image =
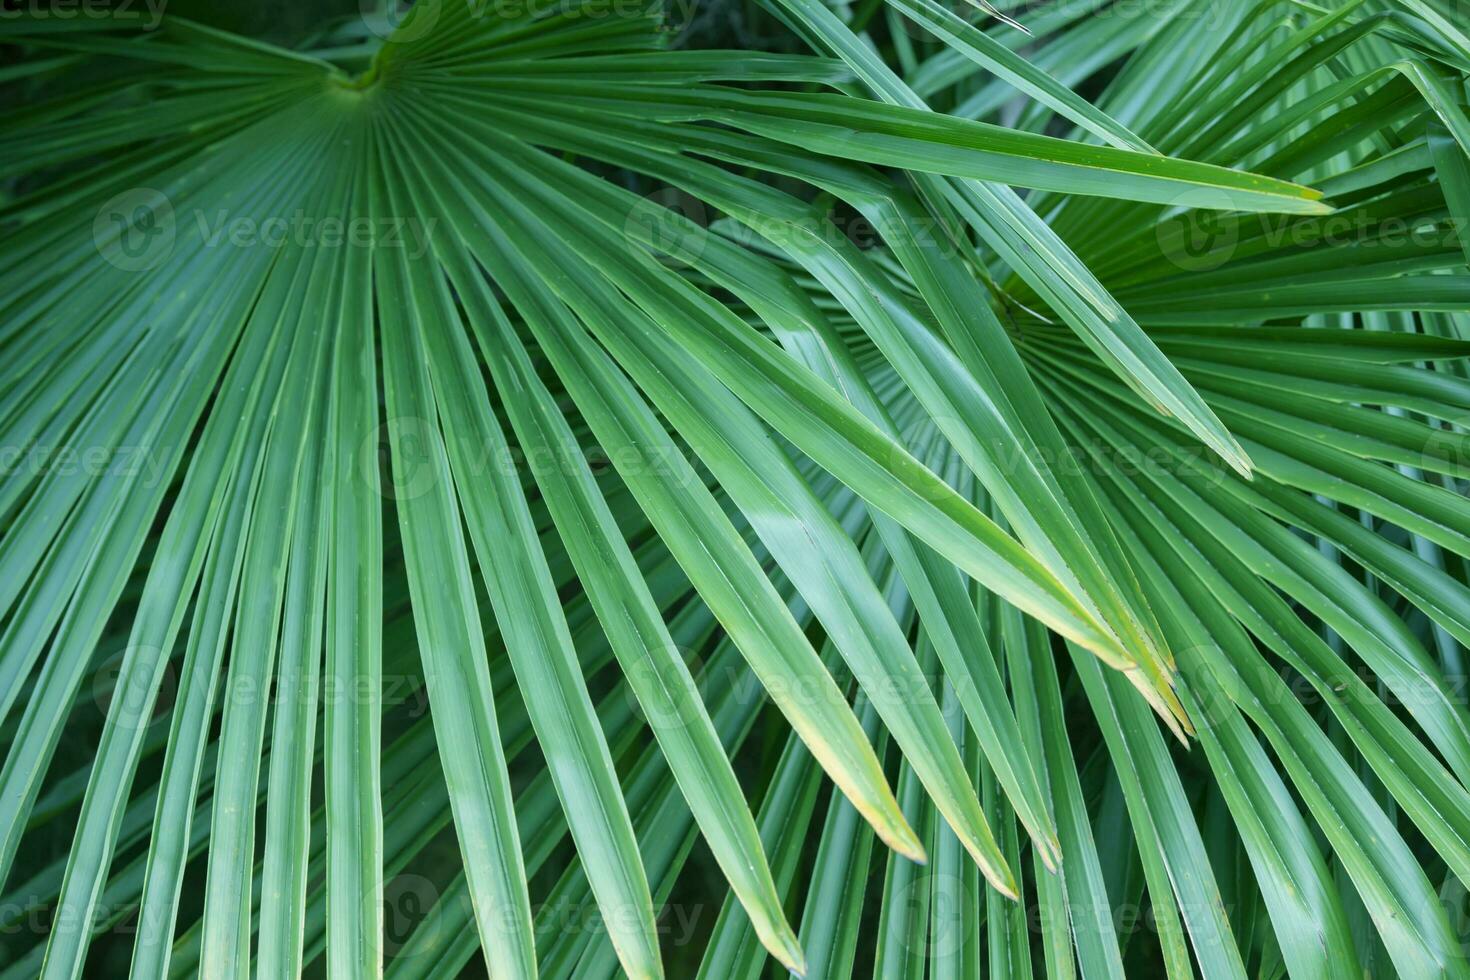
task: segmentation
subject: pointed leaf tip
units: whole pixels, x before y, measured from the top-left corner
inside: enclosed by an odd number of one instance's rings
[[[782,929],[779,939],[780,949],[770,949],[771,953],[794,975],[804,977],[807,971],[807,966],[804,953],[797,936],[787,927]]]

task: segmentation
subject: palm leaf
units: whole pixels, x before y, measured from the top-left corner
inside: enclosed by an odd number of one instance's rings
[[[11,23],[0,84],[15,93],[0,160],[0,752],[0,976],[457,976],[478,959],[490,976],[1032,976],[1469,976],[1463,902],[1470,879],[1470,723],[1462,691],[1470,624],[1469,405],[1470,37],[1452,0],[1205,3],[944,6],[925,0],[735,4],[743,43],[665,31],[672,11],[581,0],[548,10],[422,0],[290,37],[248,38],[176,16],[30,14]]]

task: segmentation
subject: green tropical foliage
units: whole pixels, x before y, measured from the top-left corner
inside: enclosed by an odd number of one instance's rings
[[[947,5],[940,0],[769,0],[707,8],[626,0],[422,0],[265,41],[138,5],[36,7],[6,20],[0,177],[0,976],[681,977],[1309,978],[1470,976],[1470,720],[1465,697],[1470,621],[1470,232],[1470,11],[1461,0],[1111,0]]]

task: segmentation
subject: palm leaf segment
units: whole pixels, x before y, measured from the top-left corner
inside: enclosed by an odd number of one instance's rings
[[[1186,3],[1159,19],[1048,13],[1029,61],[1009,28],[982,30],[929,0],[898,0],[884,16],[942,43],[901,47],[902,78],[827,6],[792,0],[773,8],[821,57],[664,50],[658,15],[587,5],[518,18],[446,1],[418,3],[355,78],[342,51],[286,52],[173,19],[159,32],[34,29],[38,72],[106,63],[123,100],[82,92],[38,104],[10,120],[6,170],[48,178],[7,204],[2,441],[20,451],[0,487],[0,709],[8,732],[0,788],[0,865],[18,909],[55,907],[54,926],[10,971],[76,976],[95,932],[135,916],[135,972],[290,975],[322,954],[334,975],[383,969],[383,886],[451,822],[465,866],[389,966],[399,976],[455,971],[482,946],[492,975],[662,973],[655,916],[699,831],[733,890],[701,967],[706,976],[754,975],[762,946],[789,967],[839,973],[855,954],[858,904],[831,889],[872,861],[867,827],[899,854],[887,866],[876,958],[908,971],[924,936],[984,919],[992,965],[1030,970],[1021,892],[1051,913],[1042,945],[1049,973],[1121,976],[1123,947],[1108,920],[1121,858],[1098,849],[1066,716],[1069,698],[1090,707],[1171,975],[1242,976],[1248,957],[1274,957],[1296,976],[1352,975],[1358,911],[1400,974],[1467,970],[1434,882],[1470,874],[1470,731],[1452,684],[1470,628],[1462,418],[1470,284],[1456,231],[1470,201],[1464,31],[1428,0],[1325,10],[1243,4],[1207,42],[1184,45]],[[761,709],[767,695],[794,730],[753,817],[730,763]],[[1226,836],[1208,839],[1150,709],[1182,739],[1197,734]],[[1242,945],[1245,914],[1226,916],[1216,859],[1220,846],[1248,861],[1270,936]],[[91,763],[57,774],[68,715],[101,689],[106,720]],[[21,859],[23,839],[60,811],[78,815],[70,853],[47,868]],[[1093,71],[1077,51],[1130,59],[1095,108],[1064,87]],[[821,839],[797,937],[784,913],[807,835]],[[885,244],[861,250],[829,223],[828,200],[863,215]],[[1017,87],[1034,101],[1015,128],[983,123]],[[556,928],[591,896],[606,936]],[[637,192],[651,186],[722,220],[708,226]],[[188,869],[202,870],[203,914],[179,908]],[[561,865],[560,878],[533,915],[527,880]],[[399,700],[422,684],[433,712],[405,721]],[[891,740],[903,756],[895,793],[880,762]],[[1282,673],[1314,689],[1324,711],[1304,708]],[[512,793],[512,778],[538,750],[545,767]],[[816,823],[818,773],[839,789]],[[1073,653],[1059,676],[1046,627]],[[1322,232],[1335,219],[1359,230],[1347,244]]]

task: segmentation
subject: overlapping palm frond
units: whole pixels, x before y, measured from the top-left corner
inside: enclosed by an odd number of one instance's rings
[[[0,320],[0,942],[4,976],[458,976],[746,976],[779,967],[815,976],[1007,977],[1468,976],[1462,883],[1470,883],[1470,718],[1466,711],[1470,273],[1470,27],[1447,0],[981,6],[767,0],[762,13],[812,54],[670,48],[661,9],[592,0],[547,7],[420,0],[380,39],[357,22],[284,48],[188,22],[38,18],[11,25],[24,56],[2,76],[30,98],[6,118]],[[689,948],[667,938],[671,911],[720,900]]]

